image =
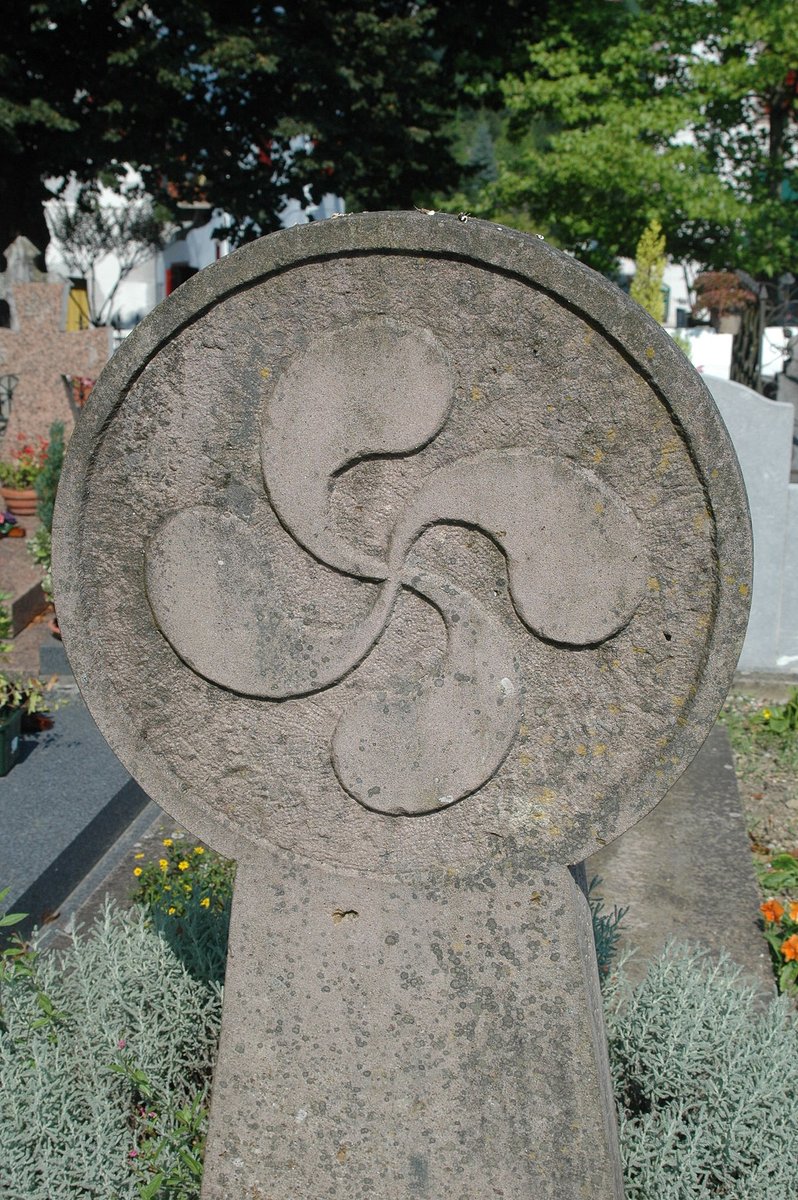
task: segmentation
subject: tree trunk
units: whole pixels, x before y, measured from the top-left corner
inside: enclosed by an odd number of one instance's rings
[[[764,327],[764,318],[763,305],[758,301],[746,306],[741,312],[740,330],[733,340],[730,373],[730,379],[761,392],[760,367],[761,345]]]

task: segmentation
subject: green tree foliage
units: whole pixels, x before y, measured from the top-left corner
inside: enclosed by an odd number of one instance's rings
[[[546,228],[553,240],[600,269],[610,268],[619,255],[632,256],[643,229],[655,217],[668,231],[669,250],[678,259],[693,259],[708,269],[741,268],[757,278],[772,278],[794,265],[798,254],[797,171],[798,13],[794,0],[635,0],[621,2],[574,0],[570,5],[553,7],[543,36],[530,47],[526,70],[509,75],[503,83],[515,148],[500,162],[498,179],[484,201],[498,210],[520,209]]]
[[[450,149],[445,125],[461,103],[486,104],[497,99],[497,80],[533,33],[542,3],[463,0],[458,5],[417,0],[288,0],[272,6],[245,0],[19,0],[5,13],[0,58],[0,252],[20,232],[42,247],[47,239],[41,212],[44,179],[75,173],[80,181],[119,181],[124,162],[138,166],[155,201],[176,204],[202,199],[235,217],[234,238],[243,240],[275,227],[283,198],[337,191],[353,209],[408,206],[456,183],[462,171]],[[297,134],[310,139],[304,149],[290,146]]]
[[[42,469],[37,478],[35,485],[38,500],[37,514],[44,528],[49,535],[52,531],[53,515],[58,485],[62,469],[65,450],[65,427],[63,421],[56,421],[50,425],[46,458]]]
[[[661,324],[664,318],[664,308],[662,286],[666,262],[665,239],[660,223],[654,218],[644,231],[637,245],[635,256],[635,274],[631,284],[630,293],[632,298]]]

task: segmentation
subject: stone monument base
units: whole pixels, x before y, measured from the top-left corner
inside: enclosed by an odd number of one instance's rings
[[[318,868],[239,861],[228,962],[222,1035],[202,1200],[247,1196],[259,1200],[319,1200],[323,1198],[484,1200],[493,1195],[515,1200],[619,1200],[623,1193],[591,924],[582,878],[559,867],[542,874],[512,857],[472,875],[445,871],[409,882],[337,877]]]

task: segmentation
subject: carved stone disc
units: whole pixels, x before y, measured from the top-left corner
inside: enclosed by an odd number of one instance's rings
[[[576,862],[629,826],[660,799],[705,738],[730,682],[746,625],[751,549],[744,489],[726,430],[703,383],[665,333],[612,285],[538,239],[476,221],[418,214],[371,214],[287,230],[242,249],[186,283],[132,334],[103,373],[74,435],[60,489],[56,536],[57,607],[74,672],[97,723],[123,762],[151,795],[197,834],[234,856],[246,841],[345,870],[385,873],[476,864],[509,847],[526,846],[538,861]]]

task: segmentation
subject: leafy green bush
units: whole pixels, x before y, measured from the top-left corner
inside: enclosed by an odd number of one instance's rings
[[[645,980],[633,990],[625,980],[622,966],[614,971],[605,989],[605,1005],[628,1200],[701,1200],[717,1196],[735,1200],[793,1200],[798,1194],[795,1164],[795,1132],[798,1127],[798,1025],[795,1014],[783,997],[764,1005],[757,989],[744,983],[740,971],[727,960],[716,961],[699,948],[671,947],[650,966]]]
[[[48,601],[52,603],[53,599],[53,590],[51,569],[52,557],[52,535],[50,531],[45,525],[41,525],[27,540],[27,548],[37,566],[41,567],[44,573],[42,581],[42,589]]]
[[[0,591],[0,654],[8,653],[11,649],[11,640],[13,627],[11,611],[7,602],[12,599],[11,594]]]
[[[63,422],[57,421],[51,424],[49,431],[49,440],[43,464],[35,482],[35,486],[38,499],[37,514],[47,532],[52,532],[53,513],[58,485],[62,469],[65,450],[65,442],[64,437],[65,427]]]
[[[88,935],[74,935],[66,951],[31,951],[18,944],[3,958],[0,973],[0,1194],[16,1200],[197,1200],[208,1091],[221,1020],[221,988],[194,979],[140,909],[122,913],[110,906]]]

